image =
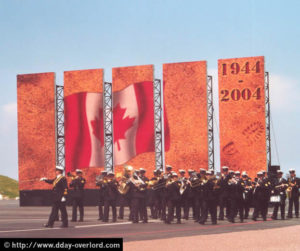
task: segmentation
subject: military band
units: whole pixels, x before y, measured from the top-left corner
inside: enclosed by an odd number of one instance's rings
[[[287,180],[283,178],[283,172],[278,169],[276,178],[271,180],[264,171],[257,172],[257,176],[253,181],[246,172],[234,171],[223,165],[219,178],[215,175],[213,170],[200,169],[198,173],[190,168],[187,173],[181,168],[177,174],[170,165],[166,165],[166,172],[155,170],[152,177],[148,178],[145,169],[134,170],[132,166],[125,165],[122,174],[117,176],[112,172],[102,171],[100,175],[96,177],[96,184],[99,188],[99,201],[98,206],[99,216],[98,220],[108,223],[110,208],[112,222],[117,222],[117,201],[119,205],[119,219],[124,219],[124,207],[129,206],[129,220],[135,223],[148,223],[148,206],[150,213],[150,218],[159,219],[166,224],[170,224],[176,220],[178,224],[182,223],[182,219],[189,220],[190,209],[192,208],[193,220],[200,224],[205,224],[210,214],[211,224],[217,224],[217,219],[223,221],[225,216],[229,222],[234,223],[238,215],[240,223],[249,217],[250,206],[254,208],[252,220],[256,221],[260,215],[265,222],[267,215],[269,203],[273,204],[273,213],[271,219],[278,220],[278,210],[280,209],[281,220],[285,220],[285,202],[288,197],[288,218],[299,217],[299,199],[300,179],[296,177],[295,169],[290,169],[290,174]],[[56,166],[56,178],[52,179],[42,178],[41,180],[53,185],[53,203],[48,222],[44,227],[52,227],[60,209],[62,217],[62,227],[68,227],[68,219],[66,209],[66,202],[68,190],[67,179],[63,175],[63,167]],[[79,208],[79,221],[84,221],[84,187],[86,182],[81,170],[77,169],[75,175],[68,174],[72,179],[69,186],[72,204],[72,221],[77,221],[77,208]],[[219,215],[217,210],[219,205]]]

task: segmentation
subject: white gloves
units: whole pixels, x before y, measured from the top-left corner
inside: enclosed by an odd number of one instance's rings
[[[66,200],[67,199],[63,196],[61,200],[61,202],[65,202]]]
[[[48,179],[44,177],[40,179],[40,181],[44,181]]]

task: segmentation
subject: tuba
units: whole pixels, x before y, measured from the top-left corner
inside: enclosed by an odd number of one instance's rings
[[[126,165],[125,164],[123,171],[123,175],[121,179],[118,184],[118,190],[120,194],[127,194],[129,190],[130,186],[129,185],[133,170],[132,166]]]

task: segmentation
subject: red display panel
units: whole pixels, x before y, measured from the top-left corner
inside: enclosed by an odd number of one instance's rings
[[[133,84],[144,82],[153,82],[153,65],[144,65],[142,66],[120,67],[112,69],[112,85],[114,93],[120,91],[129,86]],[[135,169],[144,168],[147,170],[147,175],[152,175],[152,172],[155,168],[155,152],[146,152],[138,155],[133,158],[126,163],[132,165]],[[115,165],[115,173],[121,173],[123,169],[123,165],[121,166]],[[114,120],[114,126],[118,131],[117,125]],[[113,150],[117,149],[115,146]],[[114,105],[118,105],[115,102]],[[115,121],[115,114],[114,119]]]
[[[264,57],[248,57],[244,58],[222,59],[218,61],[219,95],[219,110],[220,132],[220,148],[221,166],[228,166],[231,170],[247,171],[249,176],[254,177],[259,170],[266,170],[267,166],[266,149],[266,134],[265,111],[264,65]]]
[[[19,190],[35,190],[40,189],[42,190],[49,189],[49,185],[44,182],[40,182],[40,177],[49,177],[55,175],[55,73],[42,73],[40,74],[33,74],[17,75],[17,93],[18,115],[18,151],[19,173]]]
[[[81,111],[78,109],[78,116],[72,112],[73,116],[71,120],[76,118],[76,122],[83,121],[87,121],[91,122],[90,120],[89,114],[93,114],[93,109],[99,108],[103,103],[97,99],[102,99],[103,77],[103,69],[93,69],[91,70],[65,71],[64,75],[64,92],[66,109],[69,111],[73,104],[81,105]],[[84,142],[86,146],[90,141],[94,146],[96,143],[97,137],[91,137],[91,135],[103,135],[103,128],[93,128],[93,123],[87,124],[86,122],[86,126],[81,129],[87,129],[84,131],[80,129],[78,132],[83,132],[78,134],[84,141],[77,144],[67,140],[71,137],[66,137],[65,147],[66,155],[66,169],[71,171],[77,168],[81,168],[83,171],[83,175],[87,181],[85,188],[96,188],[95,181],[96,176],[100,174],[104,167],[103,165],[98,166],[93,163],[99,163],[98,158],[104,159],[104,152],[100,151],[103,156],[97,156],[92,152],[87,166],[82,166],[88,162],[83,158],[86,158],[87,147],[80,148],[77,155],[74,146],[83,145]],[[65,126],[65,136],[69,136],[70,132],[68,128],[72,130],[73,133],[76,129],[69,119],[70,123]],[[88,130],[90,124],[90,131],[98,130],[94,134],[82,133]],[[89,94],[85,97],[81,97],[81,92],[86,92]],[[81,158],[77,161],[72,161],[71,158]],[[95,117],[93,121],[98,121]],[[73,164],[69,167],[70,162]],[[82,118],[84,116],[88,119]],[[71,156],[67,154],[73,154]],[[75,100],[78,96],[79,98]],[[101,124],[101,122],[97,124]]]
[[[207,70],[206,61],[200,61],[196,62],[190,62],[163,64],[163,80],[165,85],[164,89],[165,105],[170,131],[170,147],[169,151],[165,153],[166,164],[172,165],[174,170],[183,169],[193,169],[199,171],[199,168],[208,168],[208,155],[207,100]]]

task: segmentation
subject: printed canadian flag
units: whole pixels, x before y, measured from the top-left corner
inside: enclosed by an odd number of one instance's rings
[[[120,91],[113,93],[113,122],[114,132],[113,136],[114,148],[114,165],[120,165],[125,163],[137,155],[142,153],[155,151],[154,122],[153,82],[142,82],[133,84]],[[65,163],[67,172],[73,171],[77,168],[98,167],[104,166],[104,140],[103,117],[103,110],[102,93],[78,93],[65,97]],[[169,130],[166,117],[164,115],[165,133],[165,150],[168,151],[170,144]]]

